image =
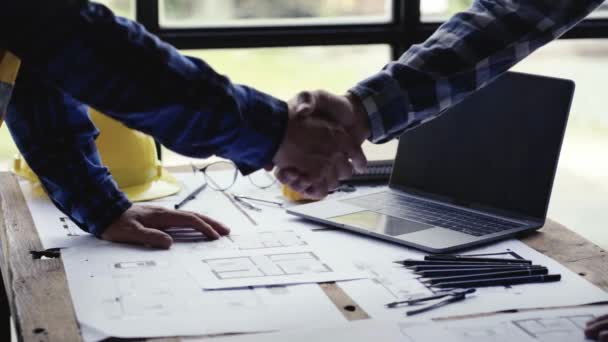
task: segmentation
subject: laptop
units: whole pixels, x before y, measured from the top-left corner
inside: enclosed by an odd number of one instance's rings
[[[445,253],[510,237],[518,233],[539,229],[544,225],[562,143],[575,87],[573,81],[511,72],[505,75],[452,108],[439,117],[401,135],[395,162],[388,188],[367,193],[298,206],[289,209],[288,213],[348,230],[384,239],[433,253]]]

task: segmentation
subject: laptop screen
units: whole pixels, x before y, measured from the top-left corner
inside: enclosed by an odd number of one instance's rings
[[[398,153],[391,181],[391,187],[425,195],[457,204],[476,208],[495,209],[500,212],[541,219],[545,218],[574,89],[574,84],[570,81],[513,73],[509,73],[447,111],[440,117],[405,133],[400,139]]]

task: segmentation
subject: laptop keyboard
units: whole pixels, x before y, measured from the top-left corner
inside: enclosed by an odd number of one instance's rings
[[[401,196],[395,193],[389,192],[383,192],[379,193],[345,200],[343,202],[391,216],[432,225],[475,236],[477,237],[496,233],[518,227],[520,224],[487,216],[464,210],[460,210],[435,203],[405,196]]]

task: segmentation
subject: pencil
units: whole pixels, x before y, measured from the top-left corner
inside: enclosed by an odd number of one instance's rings
[[[462,288],[481,287],[500,286],[504,286],[534,283],[555,282],[561,280],[561,275],[557,274],[553,274],[551,275],[542,275],[526,276],[506,278],[499,278],[480,280],[445,282],[435,284],[433,287],[442,288]]]
[[[499,272],[487,273],[475,274],[456,276],[440,277],[427,279],[422,282],[428,284],[433,285],[445,282],[452,282],[467,281],[498,278],[506,278],[522,276],[543,275],[548,274],[548,269],[544,268],[538,268],[540,269],[517,270],[513,271]]]
[[[538,265],[530,265],[528,266],[520,266],[504,267],[496,268],[492,267],[484,268],[454,268],[431,270],[414,272],[419,276],[427,278],[434,277],[440,277],[455,276],[472,274],[476,274],[496,272],[502,272],[518,270],[527,270],[543,268],[545,267]]]

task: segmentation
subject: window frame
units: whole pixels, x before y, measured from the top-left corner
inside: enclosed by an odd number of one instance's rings
[[[170,28],[160,27],[159,0],[135,0],[136,20],[145,26],[148,30],[179,49],[211,49],[309,46],[385,44],[390,45],[393,59],[397,59],[413,44],[426,40],[442,23],[436,22],[422,22],[420,0],[393,0],[392,13],[392,21],[383,23],[349,24],[331,24],[315,25],[307,24],[283,26],[279,25],[263,26],[228,27]],[[608,38],[608,19],[586,19],[560,39]]]

